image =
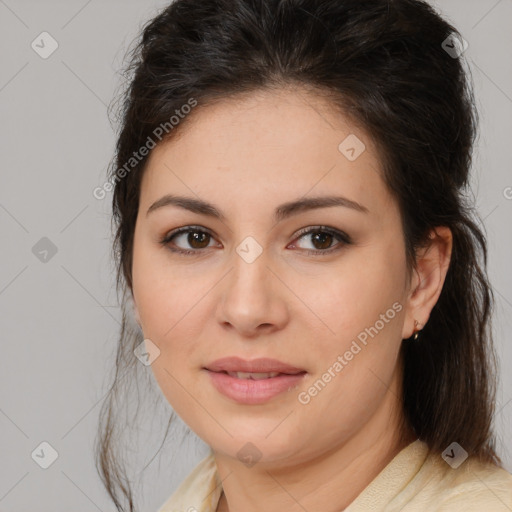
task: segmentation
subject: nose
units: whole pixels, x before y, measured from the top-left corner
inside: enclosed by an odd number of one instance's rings
[[[289,309],[287,301],[291,293],[285,285],[286,279],[278,269],[271,267],[278,267],[267,257],[268,253],[264,250],[254,261],[245,259],[236,252],[233,253],[232,268],[224,280],[221,289],[217,311],[217,319],[224,329],[230,329],[235,331],[241,336],[248,338],[255,338],[263,333],[268,334],[283,328],[289,320]]]

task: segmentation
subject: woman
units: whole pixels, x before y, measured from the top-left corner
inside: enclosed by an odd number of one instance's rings
[[[124,312],[115,385],[104,408],[97,464],[118,510],[134,510],[132,495],[114,455],[113,436],[117,425],[111,411],[123,379],[118,370],[149,364],[162,394],[185,423],[212,449],[159,511],[367,511],[512,510],[512,476],[501,467],[491,430],[496,372],[490,327],[492,294],[486,274],[486,241],[466,196],[477,117],[463,61],[464,42],[459,33],[424,2],[416,0],[177,0],[147,24],[132,59],[115,162],[111,171],[119,287],[123,292]],[[130,306],[140,329],[129,331]]]

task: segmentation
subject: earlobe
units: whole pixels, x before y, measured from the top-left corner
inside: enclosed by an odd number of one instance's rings
[[[415,321],[423,326],[427,323],[432,309],[438,300],[442,290],[448,270],[451,258],[453,240],[451,231],[448,227],[442,226],[434,229],[429,236],[430,242],[428,246],[419,250],[416,257],[417,265],[414,273],[415,278],[412,284],[414,287],[410,294],[408,304],[408,314],[403,334],[404,339],[410,337],[415,331]]]

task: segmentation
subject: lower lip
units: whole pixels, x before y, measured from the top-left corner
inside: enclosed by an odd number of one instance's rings
[[[216,389],[221,393],[239,403],[253,405],[264,403],[274,397],[297,386],[306,374],[304,373],[293,375],[282,375],[275,377],[260,380],[246,379],[240,379],[224,373],[206,370],[209,374]]]

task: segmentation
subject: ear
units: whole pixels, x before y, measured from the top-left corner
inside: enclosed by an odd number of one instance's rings
[[[432,309],[437,302],[443,287],[450,263],[453,243],[452,231],[447,227],[443,226],[434,228],[430,233],[428,246],[419,250],[416,254],[417,267],[411,278],[410,289],[406,307],[406,315],[402,333],[402,339],[408,338],[414,334],[415,330],[422,329],[428,321]],[[415,329],[415,319],[419,325]]]

